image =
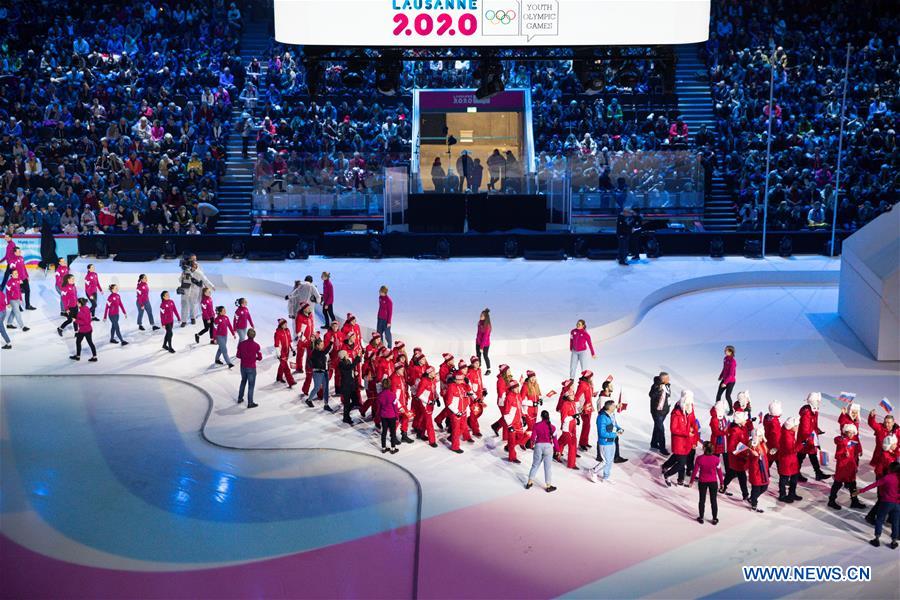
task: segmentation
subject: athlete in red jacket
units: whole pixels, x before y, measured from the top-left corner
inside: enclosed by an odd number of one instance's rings
[[[802,500],[796,493],[799,470],[799,462],[797,456],[802,452],[807,441],[797,439],[798,421],[795,417],[787,417],[779,436],[779,447],[776,456],[779,479],[779,494],[778,501],[787,503]]]
[[[405,368],[402,362],[397,362],[394,366],[394,371],[390,378],[391,388],[395,395],[399,404],[399,417],[401,436],[401,441],[405,443],[413,443],[414,440],[408,436],[409,427],[412,416],[409,404],[409,393],[405,375]]]
[[[734,420],[728,428],[727,433],[728,467],[721,491],[728,496],[733,495],[726,490],[730,482],[734,479],[738,479],[743,500],[749,499],[749,494],[747,486],[747,448],[749,441],[749,435],[752,425],[746,412],[736,410],[734,414]]]
[[[809,440],[804,446],[804,450],[797,456],[800,468],[807,455],[814,468],[816,481],[827,480],[830,476],[823,473],[818,460],[819,446],[819,436],[825,433],[818,426],[818,412],[821,399],[821,394],[817,392],[808,393],[806,404],[799,410],[800,420],[798,431],[798,440],[804,441]],[[799,482],[804,482],[808,479],[800,473],[798,477]]]
[[[508,385],[504,404],[504,413],[503,411],[504,424],[507,429],[508,435],[505,449],[508,453],[508,461],[515,463],[520,463],[521,461],[517,459],[516,447],[520,446],[524,449],[528,437],[523,428],[523,418],[522,401],[519,389],[520,385],[519,382],[513,381]]]
[[[314,320],[312,308],[309,303],[303,303],[300,308],[295,318],[294,329],[297,341],[295,354],[296,358],[294,373],[302,373],[306,364],[306,359],[308,352],[311,352],[313,333],[316,330]]]
[[[587,450],[591,447],[589,441],[593,411],[594,388],[593,383],[593,372],[589,370],[585,370],[581,374],[575,394],[575,402],[581,418],[581,431],[578,442],[580,450]]]
[[[472,356],[466,372],[466,378],[468,382],[469,390],[472,394],[471,406],[468,421],[468,425],[473,436],[480,438],[482,435],[480,429],[479,419],[484,409],[484,399],[488,393],[484,388],[482,374],[480,368],[480,362],[477,356]]]
[[[748,479],[751,486],[750,504],[751,509],[759,513],[765,512],[758,505],[758,498],[767,490],[769,483],[769,459],[770,453],[765,440],[765,432],[764,427],[757,427],[751,432],[749,448],[746,453],[748,469]]]
[[[497,404],[501,415],[499,419],[490,426],[495,435],[501,435],[504,442],[507,438],[507,431],[504,425],[503,415],[504,409],[503,407],[505,400],[507,388],[509,384],[513,379],[512,374],[508,365],[500,364],[496,380]]]
[[[854,439],[858,434],[857,427],[851,423],[843,425],[842,435],[834,438],[836,447],[835,456],[835,468],[834,481],[831,487],[828,505],[831,509],[840,510],[841,506],[836,501],[837,495],[841,488],[845,487],[852,495],[850,508],[861,509],[866,507],[855,494],[857,488],[856,481],[859,460],[861,453],[859,443]]]
[[[448,415],[447,420],[449,421],[451,438],[451,451],[458,453],[464,452],[460,447],[460,440],[463,435],[463,424],[466,417],[467,403],[466,397],[467,393],[464,382],[465,378],[464,373],[457,371],[454,375],[454,382],[448,385],[445,396],[445,410]]]
[[[274,334],[274,345],[279,361],[279,365],[276,377],[276,382],[286,382],[290,390],[296,383],[292,375],[289,363],[289,359],[292,352],[292,345],[291,334],[286,319],[279,319],[277,328]]]
[[[566,466],[571,469],[577,469],[576,463],[577,453],[577,423],[580,418],[577,414],[575,402],[575,393],[572,388],[571,379],[564,383],[561,393],[561,398],[559,403],[561,424],[560,431],[562,432],[559,439],[560,454],[565,450],[567,457]],[[556,460],[561,462],[561,458],[557,455]]]
[[[770,458],[770,467],[777,459],[777,455],[780,445],[780,437],[782,429],[780,418],[782,414],[782,406],[780,402],[776,401],[769,402],[768,412],[763,419],[763,424],[765,432],[766,442],[768,448],[775,451]]]
[[[419,379],[415,395],[417,400],[422,403],[423,407],[421,422],[421,438],[426,439],[431,447],[437,447],[433,421],[432,416],[435,405],[440,405],[440,400],[437,389],[436,372],[433,367],[428,367],[421,378]]]
[[[876,471],[876,474],[880,472],[879,478],[883,476],[884,470],[888,465],[890,461],[885,461],[883,457],[883,442],[886,437],[891,436],[900,439],[900,425],[897,425],[892,414],[888,413],[884,416],[882,423],[878,423],[874,408],[869,413],[867,421],[875,436],[875,448],[870,463]]]

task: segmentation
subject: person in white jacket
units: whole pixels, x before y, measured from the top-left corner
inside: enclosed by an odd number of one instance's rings
[[[285,298],[288,302],[288,313],[291,319],[295,319],[297,314],[304,303],[309,303],[311,307],[315,304],[321,304],[321,295],[313,282],[313,276],[307,275],[302,282],[297,281],[292,291]]]
[[[203,288],[206,287],[212,291],[216,288],[200,268],[196,261],[192,261],[188,269],[182,272],[181,287],[184,291],[181,298],[181,315],[182,321],[181,326],[185,328],[187,319],[190,318],[191,324],[195,324],[196,319],[200,317],[199,305]]]

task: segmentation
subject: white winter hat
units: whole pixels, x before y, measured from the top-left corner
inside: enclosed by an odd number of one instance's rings
[[[734,413],[734,423],[739,425],[743,425],[747,422],[748,416],[746,412],[742,411],[738,411]]]
[[[744,405],[750,402],[750,393],[747,389],[737,394],[737,400],[740,404]]]
[[[859,413],[861,410],[861,406],[857,403],[851,403],[848,408],[848,413],[855,413],[853,412]]]
[[[769,414],[776,417],[780,417],[782,414],[782,404],[778,401],[771,401],[768,406],[768,410]]]
[[[716,415],[720,418],[724,417],[727,413],[727,406],[725,402],[721,400],[715,403],[714,408]]]
[[[692,391],[688,390],[682,390],[679,402],[680,402],[682,406],[688,405],[692,407],[694,403],[694,396]]]
[[[821,400],[821,393],[817,392],[810,392],[807,397],[806,403],[813,408],[818,408],[820,404]]]
[[[843,426],[842,431],[845,434],[852,436],[856,435],[858,432],[857,428],[853,423],[848,423]]]
[[[793,417],[788,417],[785,422],[783,427],[790,430],[798,426],[797,418]]]
[[[897,439],[893,435],[889,435],[884,438],[882,442],[882,447],[883,451],[890,451],[893,445],[897,443]]]

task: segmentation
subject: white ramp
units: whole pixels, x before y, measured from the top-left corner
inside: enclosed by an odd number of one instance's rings
[[[839,299],[839,314],[876,359],[882,361],[900,361],[900,255],[900,211],[893,210],[878,217],[844,242],[842,252]]]

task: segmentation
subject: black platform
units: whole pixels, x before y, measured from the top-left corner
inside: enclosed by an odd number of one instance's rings
[[[410,231],[414,233],[463,233],[467,220],[469,231],[481,233],[502,232],[514,230],[545,231],[548,218],[546,203],[546,197],[537,195],[482,194],[411,194],[408,199],[408,210],[406,216]]]

